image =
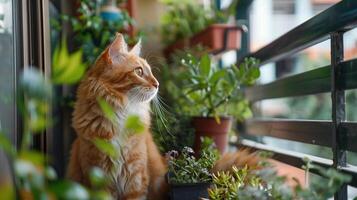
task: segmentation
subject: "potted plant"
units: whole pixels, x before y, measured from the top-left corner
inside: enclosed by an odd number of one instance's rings
[[[179,84],[182,95],[176,99],[179,108],[187,114],[193,116],[192,123],[195,130],[195,135],[194,150],[198,153],[201,143],[200,138],[206,136],[212,138],[222,154],[227,147],[228,135],[232,125],[233,117],[239,120],[243,120],[251,115],[248,102],[244,97],[242,89],[243,85],[249,85],[254,84],[260,73],[257,60],[253,58],[247,58],[238,67],[234,65],[221,68],[211,62],[211,58],[206,54],[199,59],[189,54],[181,60],[182,64],[186,69],[180,77],[183,78]]]
[[[164,54],[168,57],[173,52],[178,49],[182,49],[199,45],[206,47],[211,53],[217,53],[228,50],[239,49],[241,41],[241,31],[245,31],[245,29],[234,24],[227,24],[229,16],[233,15],[238,1],[233,1],[227,9],[221,10],[217,8],[213,2],[210,8],[205,7],[193,1],[177,1],[173,0],[171,1],[167,1],[168,11],[163,17],[162,22],[162,33],[163,39],[167,46],[164,50]]]
[[[117,32],[122,32],[124,36],[130,45],[135,44],[140,36],[140,31],[136,36],[128,34],[130,27],[133,26],[134,22],[133,18],[129,16],[128,12],[123,9],[119,9],[116,5],[116,0],[107,0],[104,5],[100,1],[82,0],[79,3],[76,15],[72,15],[62,14],[60,18],[62,20],[51,20],[51,24],[56,31],[61,32],[62,30],[62,21],[70,24],[74,35],[73,42],[74,48],[80,48],[83,52],[83,57],[87,66],[90,66],[113,38]]]
[[[189,147],[184,147],[179,155],[176,150],[171,151],[167,154],[168,156],[168,164],[169,168],[168,173],[168,182],[170,186],[170,198],[174,200],[195,200],[201,198],[208,198],[208,189],[210,186],[212,181],[212,177],[211,170],[218,159],[219,155],[218,151],[215,148],[212,140],[208,138],[202,138],[203,148],[201,152],[200,158],[196,158],[193,150]]]
[[[288,200],[292,199],[319,200],[323,200],[331,198],[342,185],[351,181],[351,176],[342,173],[333,168],[325,168],[313,165],[308,160],[303,168],[307,171],[305,172],[309,177],[308,187],[304,187],[297,181],[294,186],[289,186],[287,183],[287,177],[279,175],[273,165],[272,165],[264,159],[264,166],[257,170],[253,170],[248,167],[240,168],[233,166],[231,170],[218,172],[213,175],[212,185],[208,190],[210,200],[219,200],[223,199],[228,200],[244,199],[244,200],[267,199],[267,200],[274,199]],[[308,171],[313,169],[321,176],[311,176]]]

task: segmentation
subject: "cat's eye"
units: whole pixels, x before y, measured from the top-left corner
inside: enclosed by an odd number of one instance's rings
[[[134,72],[139,76],[141,76],[139,77],[143,76],[143,69],[140,67],[136,67],[138,68],[135,68]]]

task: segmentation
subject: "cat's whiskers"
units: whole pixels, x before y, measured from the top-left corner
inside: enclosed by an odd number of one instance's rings
[[[155,117],[160,121],[163,126],[164,127],[158,126],[158,131],[163,138],[167,138],[165,137],[163,137],[163,132],[164,130],[167,134],[172,135],[171,132],[171,131],[167,124],[168,124],[168,120],[166,120],[170,117],[172,117],[172,115],[165,107],[165,106],[168,107],[161,99],[160,95],[158,93],[155,98],[153,100],[153,112]],[[156,123],[159,123],[157,120]]]

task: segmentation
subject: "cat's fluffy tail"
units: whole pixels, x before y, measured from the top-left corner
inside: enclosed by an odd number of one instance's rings
[[[259,167],[259,163],[261,159],[257,154],[256,152],[251,152],[247,149],[246,149],[235,152],[231,152],[223,154],[219,160],[216,163],[212,170],[213,174],[219,171],[229,171],[231,170],[233,166],[242,167],[246,166],[246,165],[250,168],[257,168]]]

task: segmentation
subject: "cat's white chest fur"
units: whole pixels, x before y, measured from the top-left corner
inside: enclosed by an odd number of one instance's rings
[[[121,132],[125,132],[125,125],[126,121],[129,116],[138,116],[141,120],[142,123],[146,123],[150,121],[150,115],[149,111],[150,107],[149,103],[144,103],[146,102],[142,103],[134,103],[130,104],[130,103],[123,109],[118,109],[116,112],[116,114],[118,118],[118,131]]]
[[[132,148],[138,150],[139,146],[143,151],[142,154],[146,153],[146,149],[144,140],[138,135],[133,137],[132,133],[128,132],[125,127],[126,121],[128,117],[134,115],[139,117],[143,123],[150,121],[149,114],[149,103],[139,103],[137,104],[128,105],[125,110],[117,110],[116,113],[118,120],[117,134],[113,138],[111,142],[118,147],[119,157],[113,163],[115,167],[114,173],[115,175],[113,178],[115,179],[117,190],[119,194],[125,191],[125,187],[127,187],[128,181],[130,174],[134,173],[133,170],[136,170],[135,165],[145,165],[145,162],[147,162],[146,157],[144,157],[131,164],[131,166],[127,166],[126,160],[130,155]],[[137,177],[138,180],[130,180],[135,182],[138,186],[141,184],[140,177]]]

